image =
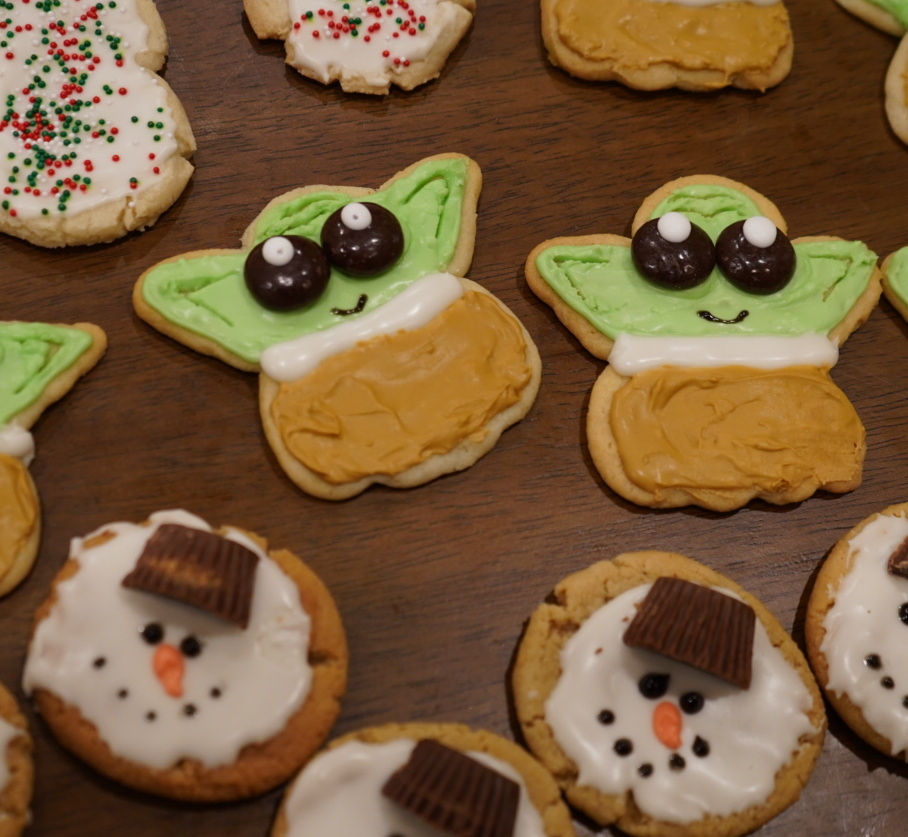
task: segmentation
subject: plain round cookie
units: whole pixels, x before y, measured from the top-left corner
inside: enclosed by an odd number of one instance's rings
[[[32,694],[37,710],[62,745],[99,772],[118,782],[141,791],[174,799],[196,802],[226,801],[246,798],[266,792],[289,778],[324,741],[340,711],[340,700],[346,688],[348,652],[341,618],[330,592],[310,568],[289,550],[269,550],[266,541],[258,535],[233,527],[214,530],[218,535],[234,530],[251,538],[295,584],[299,591],[301,603],[311,620],[308,660],[314,672],[308,696],[282,730],[267,740],[245,746],[232,764],[209,768],[195,759],[184,759],[169,769],[154,769],[116,755],[99,735],[95,726],[84,718],[78,710],[50,691],[38,687]],[[79,573],[79,561],[69,558],[54,579],[50,594],[36,613],[33,632],[56,605],[56,586]],[[116,535],[101,531],[97,542]]]
[[[4,787],[0,788],[0,837],[17,837],[28,825],[31,819],[30,806],[33,791],[34,769],[32,754],[33,745],[25,718],[12,694],[0,684],[0,718],[14,727],[17,731],[6,746],[5,758],[10,777]]]
[[[433,739],[455,750],[481,752],[507,763],[520,774],[531,802],[540,815],[547,837],[574,837],[575,833],[569,810],[563,801],[558,786],[545,768],[525,750],[514,743],[494,733],[454,723],[399,723],[366,728],[344,735],[330,742],[326,752],[353,740],[369,744],[380,744],[404,738],[415,740]],[[286,837],[288,833],[286,804],[293,787],[291,783],[279,809],[270,837]]]
[[[885,77],[884,89],[886,114],[891,127],[896,136],[903,142],[908,143],[908,37],[903,37],[891,61]]]
[[[839,539],[824,559],[816,576],[808,601],[805,619],[805,634],[807,655],[817,680],[833,708],[858,736],[877,750],[888,756],[894,755],[892,743],[869,722],[860,707],[856,705],[849,695],[829,688],[829,662],[821,647],[827,632],[823,622],[835,603],[841,583],[854,565],[854,554],[851,547],[852,541],[870,525],[884,517],[908,518],[908,502],[890,506],[862,521]]]
[[[797,800],[820,754],[827,724],[822,699],[804,656],[776,619],[758,600],[735,583],[692,559],[673,553],[650,551],[622,554],[572,574],[557,584],[551,597],[531,615],[519,645],[512,675],[513,696],[517,717],[529,748],[553,774],[571,804],[602,825],[613,825],[637,837],[725,837],[743,835],[771,819]],[[620,594],[665,576],[730,590],[752,608],[773,644],[793,667],[813,701],[808,717],[816,733],[802,739],[800,748],[776,776],[775,789],[763,803],[726,817],[711,816],[685,825],[655,820],[638,810],[629,791],[626,795],[607,795],[589,786],[579,786],[577,767],[559,746],[546,719],[546,703],[561,675],[560,655],[563,647],[593,613]]]

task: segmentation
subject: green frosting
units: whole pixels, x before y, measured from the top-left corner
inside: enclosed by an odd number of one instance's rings
[[[826,334],[845,317],[867,286],[878,257],[861,243],[836,240],[796,243],[797,268],[793,279],[783,290],[771,295],[751,295],[732,286],[716,268],[702,284],[680,292],[659,288],[642,277],[634,266],[629,245],[551,246],[538,255],[536,265],[540,274],[564,302],[612,340],[620,334],[694,336],[729,334],[768,335]],[[732,189],[714,186],[689,186],[671,195],[652,213],[655,218],[670,210],[681,211],[694,223],[704,228],[713,240],[728,224],[761,213],[748,197]],[[734,324],[711,322],[698,315],[703,310],[722,320],[733,320],[743,311],[750,312],[742,321]]]
[[[903,26],[908,28],[908,1],[904,0],[869,0],[870,3],[880,8],[891,15]]]
[[[4,424],[36,402],[51,382],[75,363],[81,355],[91,347],[93,340],[90,334],[80,329],[37,323],[13,322],[1,322],[0,327],[0,425]]]
[[[378,307],[421,277],[448,269],[458,244],[470,162],[464,158],[429,160],[384,189],[361,198],[383,206],[395,214],[404,230],[405,248],[400,260],[388,271],[374,278],[353,278],[333,269],[327,290],[313,305],[293,312],[273,312],[262,307],[247,290],[242,273],[247,251],[185,258],[155,266],[145,276],[142,296],[147,304],[177,326],[212,340],[243,360],[255,365],[264,349],[296,337],[325,329],[358,315],[334,315],[330,309],[352,310],[363,292],[369,296],[363,314]],[[273,235],[302,235],[320,242],[321,229],[329,214],[352,200],[348,195],[331,192],[312,192],[271,206],[253,222],[253,245]]]
[[[893,254],[889,260],[886,272],[886,281],[889,289],[905,303],[908,304],[908,247],[904,247]]]

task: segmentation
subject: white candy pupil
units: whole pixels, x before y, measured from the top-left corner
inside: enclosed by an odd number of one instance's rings
[[[690,236],[691,228],[691,223],[687,217],[680,213],[672,211],[667,213],[659,218],[657,224],[657,228],[661,237],[667,241],[674,243],[680,243],[686,240]]]
[[[276,236],[266,240],[263,245],[262,255],[266,262],[271,265],[277,267],[283,266],[289,263],[293,257],[294,253],[294,248],[292,244],[286,237],[280,236]]]
[[[343,207],[341,211],[341,219],[344,225],[350,229],[355,230],[363,230],[370,226],[372,222],[372,216],[368,208],[364,205],[360,203],[351,203]]]
[[[754,246],[764,248],[771,246],[775,241],[777,233],[777,229],[774,223],[768,218],[764,216],[754,216],[745,220],[742,231],[744,236],[747,241]]]

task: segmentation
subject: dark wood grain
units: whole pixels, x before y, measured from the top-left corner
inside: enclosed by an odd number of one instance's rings
[[[781,510],[757,502],[731,515],[693,509],[659,512],[630,506],[602,484],[585,449],[583,428],[589,390],[604,364],[590,357],[525,286],[522,263],[536,243],[556,235],[626,232],[640,200],[664,182],[680,175],[707,171],[741,180],[773,200],[787,218],[792,236],[827,233],[862,240],[882,256],[908,243],[908,149],[891,134],[882,111],[882,79],[897,42],[848,15],[831,0],[789,0],[797,48],[791,77],[766,95],[727,91],[714,94],[638,93],[616,85],[579,82],[547,64],[540,39],[537,3],[481,0],[474,26],[437,81],[412,92],[367,99],[308,82],[283,65],[283,45],[256,41],[238,3],[158,0],[172,42],[165,76],[180,96],[193,123],[199,148],[191,187],[153,229],[111,245],[51,253],[7,238],[0,243],[0,318],[55,322],[93,321],[107,330],[111,348],[98,367],[34,427],[39,454],[31,469],[43,500],[44,539],[36,569],[21,587],[0,603],[0,679],[18,689],[30,620],[67,552],[68,540],[111,520],[140,520],[159,508],[184,507],[213,522],[246,526],[303,556],[333,590],[346,623],[351,650],[350,685],[336,733],[388,721],[459,721],[515,736],[506,677],[527,615],[563,575],[621,551],[655,548],[687,553],[753,591],[800,640],[805,595],[818,563],[835,540],[863,517],[908,497],[908,328],[885,300],[844,347],[833,376],[855,404],[868,429],[865,483],[848,496],[819,496]],[[482,166],[484,180],[472,277],[494,292],[519,315],[539,346],[544,370],[540,397],[525,421],[507,431],[493,452],[467,471],[406,492],[374,488],[352,501],[333,504],[303,496],[286,478],[265,444],[257,413],[256,378],[193,353],[148,328],[131,312],[130,291],[140,272],[160,259],[202,247],[235,247],[244,228],[271,197],[309,182],[373,187],[421,157],[444,151],[466,152]],[[224,834],[265,837],[280,793],[237,805],[188,807],[139,796],[99,777],[62,751],[32,712],[38,774],[31,834],[66,837]],[[905,834],[907,768],[871,751],[833,717],[821,761],[800,802],[759,832],[803,837]]]

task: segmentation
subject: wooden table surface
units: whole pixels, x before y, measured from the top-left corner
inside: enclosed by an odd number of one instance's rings
[[[831,0],[788,0],[796,44],[793,71],[782,85],[763,95],[729,90],[703,96],[674,91],[648,94],[574,79],[546,63],[535,2],[480,0],[475,24],[436,81],[411,92],[367,99],[307,81],[285,66],[281,42],[258,43],[237,1],[157,0],[172,42],[165,77],[183,101],[197,136],[196,173],[180,201],[150,230],[110,245],[50,252],[8,238],[0,242],[0,308],[2,319],[98,323],[111,340],[103,361],[34,427],[38,456],[30,469],[42,497],[44,534],[37,566],[24,584],[0,603],[0,678],[18,692],[30,620],[67,552],[69,539],[114,520],[140,521],[157,509],[183,507],[211,521],[251,528],[304,557],[334,591],[351,647],[349,689],[334,733],[389,721],[459,721],[515,737],[507,674],[527,616],[564,575],[623,551],[655,548],[685,553],[732,577],[762,599],[800,643],[807,586],[824,554],[849,527],[889,504],[908,500],[908,328],[885,299],[845,345],[833,374],[867,425],[868,446],[863,485],[846,496],[821,495],[782,509],[757,502],[731,515],[691,509],[658,512],[628,504],[603,485],[585,449],[584,421],[590,388],[605,364],[591,357],[527,288],[522,265],[534,245],[553,236],[607,232],[626,234],[639,201],[663,183],[679,175],[708,172],[741,180],[776,202],[794,235],[829,234],[865,241],[881,257],[908,243],[908,149],[891,134],[883,113],[882,80],[898,41],[853,18]],[[420,158],[447,150],[469,154],[485,175],[471,277],[499,296],[527,326],[542,355],[543,381],[536,405],[490,454],[468,470],[407,492],[375,488],[352,500],[335,504],[306,497],[285,477],[266,445],[257,415],[257,378],[196,354],[152,330],[134,315],[129,294],[139,273],[157,261],[195,248],[236,246],[245,227],[272,196],[309,182],[374,187]],[[62,750],[30,709],[37,773],[31,834],[64,837],[229,834],[233,837],[265,837],[281,791],[246,803],[196,807],[141,796],[101,778]],[[833,715],[821,760],[800,801],[760,831],[760,835],[901,835],[908,820],[908,769],[871,751]],[[593,833],[578,820],[578,835]]]

